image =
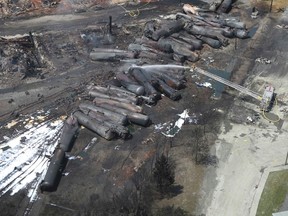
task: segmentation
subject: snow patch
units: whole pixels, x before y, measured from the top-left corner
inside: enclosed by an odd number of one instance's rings
[[[30,130],[20,134],[4,143],[5,149],[3,147],[0,157],[0,197],[9,192],[12,196],[22,189],[27,189],[28,191],[27,195],[31,202],[37,198],[37,188],[44,176],[48,167],[49,159],[47,156],[52,154],[57,144],[58,139],[60,135],[63,124],[62,120],[51,120],[46,122],[38,123],[38,125],[29,124]],[[30,121],[34,119],[30,119]]]

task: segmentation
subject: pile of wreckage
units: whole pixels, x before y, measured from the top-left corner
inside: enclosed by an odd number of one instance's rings
[[[180,67],[168,70],[154,69],[158,67],[131,66],[127,72],[122,72],[117,73],[115,78],[107,82],[107,86],[90,86],[88,90],[89,98],[93,99],[81,102],[77,111],[72,114],[75,116],[80,124],[93,131],[102,137],[108,140],[118,137],[125,139],[130,136],[128,128],[124,126],[131,123],[146,127],[150,121],[148,116],[143,114],[143,110],[140,105],[144,103],[151,105],[156,104],[163,94],[172,100],[177,100],[181,98],[181,95],[178,90],[184,87],[185,80],[184,69]]]
[[[65,122],[58,146],[52,158],[45,177],[40,186],[41,191],[49,191],[55,189],[56,180],[64,167],[66,158],[65,154],[70,149],[80,124],[96,133],[107,140],[111,140],[118,137],[125,139],[131,136],[129,130],[126,126],[130,123],[136,124],[142,126],[147,126],[150,122],[149,116],[145,115],[141,106],[144,103],[154,106],[163,94],[172,100],[178,100],[182,97],[178,90],[185,87],[185,79],[184,72],[187,67],[175,65],[155,65],[131,66],[127,70],[118,72],[114,78],[106,83],[105,86],[91,86],[87,89],[89,96],[79,104],[78,108],[69,116]],[[214,48],[218,48],[228,45],[228,38],[245,38],[249,35],[244,24],[235,18],[230,18],[225,15],[220,15],[214,12],[217,8],[223,12],[227,11],[232,2],[231,0],[224,0],[220,6],[216,4],[212,5],[210,9],[205,10],[189,5],[185,4],[183,8],[185,14],[181,13],[177,13],[172,20],[164,20],[160,22],[152,21],[147,22],[144,31],[144,36],[140,39],[136,39],[135,44],[130,44],[127,51],[123,50],[96,48],[90,54],[90,59],[98,61],[119,61],[125,59],[133,59],[149,57],[158,59],[161,58],[183,63],[185,60],[193,62],[198,60],[199,56],[196,50],[200,50],[205,43]]]
[[[152,20],[147,22],[144,29],[144,34],[141,38],[137,38],[134,43],[128,46],[128,51],[111,49],[95,49],[90,53],[90,57],[92,60],[101,61],[105,60],[110,61],[138,58],[144,58],[168,60],[182,63],[186,61],[195,62],[200,59],[197,51],[202,49],[204,44],[206,44],[213,48],[219,48],[227,46],[229,43],[229,38],[239,38],[243,39],[248,37],[248,32],[245,23],[241,22],[238,18],[228,16],[228,15],[220,12],[226,12],[231,5],[231,1],[224,0],[220,6],[215,5],[215,4],[208,9],[202,9],[185,3],[182,10],[186,13],[179,13],[167,16],[162,20]],[[217,12],[214,11],[218,8]]]
[[[185,82],[184,71],[182,67],[173,68],[173,70],[160,70],[157,66],[143,66],[131,66],[127,73],[119,72],[114,79],[109,81],[105,87],[101,86],[91,86],[87,89],[89,95],[87,99],[79,104],[78,108],[66,119],[58,145],[51,159],[48,169],[44,178],[40,185],[40,191],[51,191],[55,190],[59,179],[67,161],[66,153],[70,151],[77,133],[80,124],[108,140],[119,137],[125,139],[132,136],[126,126],[130,123],[136,124],[142,126],[147,126],[150,122],[149,116],[145,115],[141,106],[142,103],[155,104],[161,97],[161,93],[173,100],[177,100],[181,98],[180,94],[177,90],[183,87]]]

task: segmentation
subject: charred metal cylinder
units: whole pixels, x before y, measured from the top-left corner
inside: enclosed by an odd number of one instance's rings
[[[96,98],[92,101],[96,104],[107,104],[121,108],[126,109],[132,112],[136,112],[141,113],[143,111],[142,107],[136,105],[120,102],[113,100],[106,99],[100,98]]]
[[[102,104],[98,106],[100,106],[106,109],[108,109],[123,115],[126,115],[129,121],[142,126],[146,126],[149,122],[149,117],[143,114],[139,113],[132,112],[128,110],[124,109],[109,105],[110,104]]]
[[[138,103],[138,99],[137,98],[133,98],[129,97],[131,98],[125,97],[127,98],[122,98],[118,96],[114,95],[116,96],[112,96],[105,94],[104,94],[98,91],[94,90],[90,90],[89,93],[90,96],[95,97],[108,99],[113,100],[119,101],[125,103],[132,103],[136,104]]]
[[[63,149],[59,148],[57,148],[54,152],[49,165],[45,176],[43,181],[40,184],[40,190],[43,191],[55,191],[57,187],[58,180],[60,179],[62,171],[63,171],[65,163],[65,152]]]
[[[118,80],[114,78],[113,79],[106,81],[105,84],[107,85],[121,87],[122,86],[119,80]]]
[[[234,29],[234,33],[235,37],[242,39],[248,38],[248,31],[243,29]]]
[[[159,46],[158,46],[156,41],[151,40],[148,38],[144,36],[141,38],[136,38],[135,43],[142,44],[143,44],[151,48],[158,50],[159,48]]]
[[[195,38],[194,36],[186,34],[187,35],[181,34],[173,34],[172,37],[180,39],[186,42],[186,43],[190,43],[196,50],[198,50],[202,49],[202,41]]]
[[[246,24],[243,22],[241,22],[237,20],[229,19],[225,19],[223,22],[224,25],[232,28],[242,29],[246,29]]]
[[[182,43],[176,40],[177,39],[166,38],[162,38],[158,40],[159,47],[160,45],[162,49],[167,51],[168,52],[174,52],[174,54],[176,54],[184,56],[190,61],[194,62],[198,60],[199,58],[198,54],[192,51],[191,50],[193,46],[191,44],[190,46],[186,45],[183,46],[184,43],[186,44],[188,43],[183,42]]]
[[[181,89],[183,87],[183,83],[182,82],[175,79],[165,74],[161,73],[153,72],[153,74],[161,79],[169,86],[175,89]]]
[[[218,11],[225,13],[227,13],[231,10],[232,4],[232,0],[223,0],[223,1],[220,6],[219,5]]]
[[[79,123],[89,129],[93,131],[102,137],[108,140],[110,140],[114,138],[115,136],[115,134],[112,129],[108,127],[102,124],[102,125],[100,124],[92,118],[79,111],[75,111],[73,115],[77,118]]]
[[[108,61],[115,61],[120,60],[126,58],[133,58],[135,57],[135,53],[126,51],[125,50],[107,49],[105,49],[97,48],[92,50],[94,51],[90,53],[90,57],[92,60],[99,61],[107,60]]]
[[[114,112],[110,110],[105,109],[102,107],[96,106],[92,103],[84,102],[79,105],[79,107],[86,115],[89,111],[90,110],[97,113],[97,112],[101,113],[105,116],[111,119],[116,123],[122,125],[126,125],[127,123],[127,116]]]
[[[139,52],[144,51],[148,51],[151,49],[141,44],[136,44],[132,43],[134,44],[129,44],[128,49],[130,51],[134,51]]]
[[[215,48],[216,48],[216,49],[221,47],[222,44],[221,43],[219,40],[214,39],[200,35],[199,34],[198,39],[202,40],[202,41],[210,46],[210,47]]]
[[[73,116],[69,116],[65,122],[64,123],[64,124],[61,136],[59,142],[59,144],[60,148],[64,150],[64,152],[67,152],[71,150],[71,145],[75,136],[76,133],[78,129],[78,124],[77,119]]]
[[[164,93],[167,97],[175,101],[176,100],[180,99],[181,97],[180,93],[169,86],[163,81],[160,79],[158,79],[158,84],[157,88],[160,92]]]
[[[155,89],[152,85],[153,84],[149,83],[146,77],[141,69],[135,68],[133,70],[133,68],[129,70],[129,71],[139,83],[143,85],[145,89],[146,94],[150,96],[152,96],[156,99],[159,99],[161,96]]]
[[[121,92],[121,93],[129,95],[132,97],[136,97],[137,95],[136,93],[132,92],[125,88],[118,87],[112,86],[107,85],[107,88],[109,88],[115,91]],[[139,84],[137,83],[138,85],[136,86],[139,86]],[[140,87],[142,87],[141,85]],[[135,82],[136,84],[136,81]],[[144,89],[143,90],[144,92]]]
[[[88,115],[97,121],[101,124],[102,124],[108,127],[117,134],[118,134],[118,136],[124,139],[128,138],[130,134],[129,133],[129,129],[121,125],[117,124],[110,119],[99,113],[93,112],[89,112]]]
[[[118,73],[116,76],[116,78],[120,81],[121,85],[131,92],[132,92],[137,95],[140,96],[138,95],[143,95],[145,90],[143,86],[139,85],[136,81],[132,80],[130,77],[123,73]]]
[[[127,90],[120,87],[115,86],[111,85],[107,85],[106,87],[100,86],[93,86],[92,85],[91,90],[95,90],[105,94],[121,94],[125,96],[135,97],[137,96],[133,93],[128,91]]]
[[[126,74],[122,72],[120,72],[116,74],[117,81],[118,79],[120,82],[123,81],[134,84],[138,84],[138,82],[131,77],[130,74]]]
[[[159,38],[163,37],[167,37],[172,34],[176,32],[179,32],[184,27],[185,23],[181,20],[174,20],[176,21],[171,21],[166,23],[162,23],[159,29],[155,30],[156,24],[155,22],[147,22],[144,30],[144,35],[156,41],[160,39]]]
[[[226,38],[221,34],[220,34],[211,28],[207,26],[198,26],[191,24],[190,25],[188,24],[185,28],[186,31],[191,34],[196,35],[206,36],[207,37],[219,40],[223,46],[227,46],[228,44],[228,39]]]

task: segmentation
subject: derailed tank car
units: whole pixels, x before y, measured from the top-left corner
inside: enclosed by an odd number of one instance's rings
[[[65,156],[65,152],[63,149],[59,148],[57,148],[54,153],[54,154],[51,159],[47,172],[43,181],[41,182],[40,187],[41,192],[46,191],[55,191],[59,182],[63,170],[65,166],[66,159]]]

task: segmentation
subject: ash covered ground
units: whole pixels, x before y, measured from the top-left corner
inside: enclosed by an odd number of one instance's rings
[[[186,88],[180,90],[183,99],[175,102],[163,97],[154,107],[144,106],[144,111],[151,119],[153,123],[149,127],[129,126],[133,137],[128,140],[120,140],[106,141],[91,131],[82,128],[76,140],[57,190],[51,193],[40,193],[38,186],[59,137],[63,121],[87,95],[87,86],[91,84],[100,85],[114,76],[127,63],[115,62],[96,62],[90,60],[89,55],[93,48],[114,48],[126,50],[129,44],[142,35],[145,23],[153,18],[181,11],[181,5],[174,1],[165,1],[165,6],[162,1],[145,5],[137,17],[130,17],[121,6],[74,5],[69,8],[50,4],[42,9],[24,11],[13,7],[3,12],[6,18],[1,21],[1,37],[12,38],[9,42],[0,40],[1,70],[0,88],[1,98],[1,165],[9,175],[1,171],[1,212],[5,215],[103,215],[110,207],[129,206],[129,211],[122,209],[122,215],[138,215],[134,207],[149,208],[154,213],[162,207],[175,205],[182,208],[190,214],[227,215],[242,208],[234,204],[228,211],[216,208],[218,203],[211,198],[214,191],[219,199],[225,203],[226,197],[219,195],[222,188],[217,187],[216,175],[219,181],[218,166],[222,177],[232,170],[220,169],[228,157],[233,137],[229,132],[235,128],[234,135],[238,132],[250,128],[269,128],[269,133],[273,135],[276,128],[286,130],[284,105],[282,105],[282,125],[270,126],[263,117],[255,126],[246,118],[258,116],[257,102],[243,96],[239,97],[238,92],[223,86],[212,85],[216,90],[217,100],[213,88],[199,87],[196,83],[213,82],[186,71]],[[269,65],[255,63],[255,58],[264,57],[271,59],[274,47],[278,47],[280,52],[275,60],[277,78],[286,77],[285,68],[280,54],[286,53],[276,37],[284,38],[282,14],[267,15],[268,8],[263,7],[261,16],[255,20],[250,18],[251,6],[249,1],[242,4],[236,4],[231,11],[232,15],[241,17],[246,23],[251,32],[251,38],[243,40],[230,40],[230,45],[218,50],[206,46],[201,50],[199,62],[194,63],[200,67],[225,72],[227,78],[239,84],[244,84],[256,91],[262,90],[271,69]],[[161,154],[169,155],[175,162],[175,189],[170,198],[165,198],[143,186],[148,195],[153,195],[153,202],[143,195],[139,200],[139,187],[151,172],[156,159]],[[189,110],[187,118],[180,131],[172,138],[163,135],[185,110]],[[195,162],[195,146],[197,142],[205,143],[197,162]],[[108,35],[109,16],[113,16],[112,37]],[[151,64],[165,64],[165,62],[155,59],[142,59]],[[261,44],[274,38],[269,50],[263,49]],[[279,90],[283,103],[288,99],[283,86]],[[140,5],[124,5],[126,10],[136,10]],[[265,35],[271,27],[275,28],[275,36]],[[241,215],[249,215],[247,211],[248,207],[244,205],[245,211],[239,211]],[[201,7],[208,4],[204,2],[192,1]],[[24,166],[19,168],[21,160],[29,162]],[[219,139],[226,144],[221,151]],[[249,176],[256,182],[259,176]],[[281,136],[287,137],[285,130]],[[285,146],[280,146],[284,153]],[[34,40],[33,47],[30,40]],[[245,197],[245,193],[238,196]],[[248,159],[254,161],[252,156]],[[274,78],[269,78],[270,83]],[[33,35],[31,39],[29,32]]]

